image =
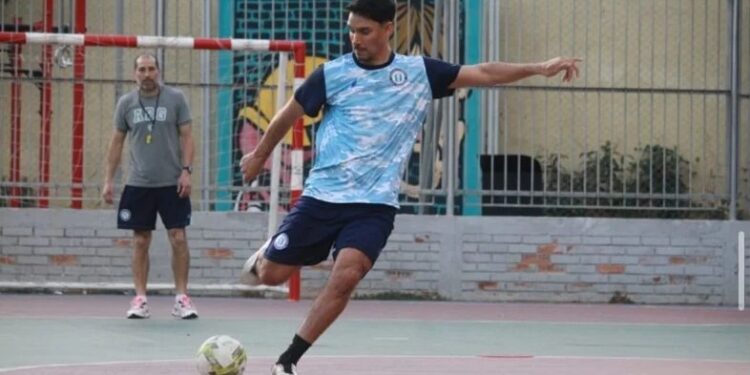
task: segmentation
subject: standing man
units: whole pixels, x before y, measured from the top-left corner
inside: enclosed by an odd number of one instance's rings
[[[150,316],[146,293],[149,268],[149,249],[158,213],[167,231],[172,250],[172,268],[174,277],[176,296],[172,314],[180,319],[193,319],[198,317],[196,309],[187,294],[187,287],[190,259],[185,230],[190,223],[191,211],[190,201],[192,165],[194,149],[191,127],[191,114],[184,95],[180,90],[160,84],[160,73],[158,61],[153,54],[141,54],[135,60],[135,78],[138,88],[122,96],[117,103],[114,118],[115,127],[108,149],[105,178],[102,197],[110,205],[113,201],[113,177],[120,160],[124,141],[129,133],[130,169],[128,179],[120,200],[118,212],[118,229],[133,229],[134,241],[134,250],[132,258],[133,279],[136,293],[127,312],[127,318],[143,319]]]
[[[502,85],[535,75],[551,77],[563,72],[563,81],[571,81],[578,73],[578,59],[557,57],[544,62],[521,64],[494,62],[468,66],[461,66],[426,57],[397,55],[391,50],[389,42],[394,30],[395,5],[392,0],[354,0],[347,8],[349,12],[348,25],[353,52],[326,63],[313,72],[286,105],[273,119],[265,135],[254,151],[242,156],[241,168],[247,180],[255,179],[273,149],[301,115],[315,116],[322,108],[325,112],[316,136],[315,163],[305,184],[303,195],[281,225],[276,234],[248,259],[243,269],[242,281],[248,284],[279,285],[302,266],[315,264],[328,258],[332,248],[335,262],[327,283],[313,303],[308,314],[288,348],[278,359],[272,370],[273,375],[296,374],[296,364],[304,353],[334,321],[344,309],[358,283],[371,269],[391,233],[398,204],[400,177],[433,99],[450,96],[456,88]]]

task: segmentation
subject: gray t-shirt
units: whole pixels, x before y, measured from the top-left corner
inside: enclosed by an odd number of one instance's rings
[[[148,97],[140,97],[137,89],[122,96],[118,101],[115,112],[114,121],[116,128],[129,134],[130,170],[127,185],[142,187],[160,187],[176,185],[182,171],[181,150],[179,132],[179,127],[190,123],[191,119],[190,111],[183,93],[178,89],[162,85],[158,96]],[[158,109],[154,109],[158,101]]]

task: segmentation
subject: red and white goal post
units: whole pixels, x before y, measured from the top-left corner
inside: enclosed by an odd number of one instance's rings
[[[101,149],[105,149],[110,134],[115,90],[107,85],[121,85],[123,80],[132,80],[130,75],[121,75],[116,79],[110,75],[92,76],[91,71],[110,71],[104,59],[91,63],[90,53],[98,48],[86,51],[86,47],[111,47],[115,49],[159,49],[176,54],[181,50],[206,51],[240,51],[277,54],[278,65],[275,110],[280,109],[290,94],[287,90],[287,65],[290,54],[293,62],[293,90],[300,86],[305,76],[305,43],[301,41],[118,35],[73,34],[24,32],[0,32],[0,44],[8,52],[4,72],[11,75],[9,96],[0,99],[11,103],[8,113],[9,134],[5,156],[0,158],[4,180],[2,186],[8,206],[18,206],[23,199],[33,199],[36,207],[48,207],[50,202],[70,201],[71,208],[97,207],[103,174]],[[196,112],[206,115],[206,109],[195,111],[192,104],[194,137],[201,137],[202,150],[196,150],[196,159],[201,160],[196,171],[201,177],[194,196],[200,194],[198,201],[204,209],[212,203],[210,194],[220,189],[242,193],[241,188],[215,186],[213,178],[217,173],[235,170],[235,165],[216,165],[217,153],[231,154],[231,150],[216,150],[216,144],[227,146],[227,141],[210,140],[212,119],[205,117],[200,129],[195,128]],[[303,120],[299,119],[293,126],[290,149],[291,166],[289,188],[291,205],[298,199],[302,192],[304,131]],[[279,191],[281,147],[274,151],[271,174],[268,233],[275,231],[278,223]],[[23,76],[20,72],[31,71],[25,68],[21,48],[31,49],[35,47],[41,50],[32,60],[45,68],[43,74]],[[24,85],[41,87],[37,113],[23,108],[21,100],[36,97],[23,92]],[[300,296],[300,277],[298,273],[290,279],[288,291],[290,300],[298,300]],[[187,81],[197,90],[212,86],[206,82],[195,83],[193,63],[189,62]],[[52,69],[53,59],[58,68],[73,67],[72,72],[60,70],[56,77]],[[206,64],[202,59],[189,56],[183,60],[195,61],[195,65]],[[127,61],[118,63],[125,72],[131,71]],[[91,104],[105,96],[109,99],[107,104]],[[34,191],[33,196],[23,196],[26,187]],[[21,158],[37,155],[36,163]],[[94,125],[105,130],[92,134]],[[260,85],[264,82],[243,83]],[[36,154],[27,151],[39,149]],[[53,55],[52,46],[58,47]],[[31,103],[35,111],[37,103]]]

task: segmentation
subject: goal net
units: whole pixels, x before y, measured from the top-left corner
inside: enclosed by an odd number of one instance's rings
[[[140,53],[149,52],[158,56],[162,82],[180,89],[186,96],[192,114],[192,130],[196,148],[192,199],[195,210],[269,211],[269,232],[276,229],[279,211],[283,212],[301,193],[304,159],[311,157],[303,152],[306,136],[301,119],[279,146],[259,177],[250,184],[244,184],[239,168],[240,156],[254,148],[275,113],[291,95],[313,63],[305,61],[305,44],[298,41],[111,35],[0,32],[0,100],[8,106],[0,114],[0,206],[98,208],[103,206],[100,196],[105,170],[106,153],[113,129],[113,114],[118,97],[136,88],[134,78],[134,60]],[[127,141],[121,164],[115,176],[116,197],[125,182],[129,163]]]

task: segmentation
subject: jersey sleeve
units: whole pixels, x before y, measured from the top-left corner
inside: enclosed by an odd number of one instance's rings
[[[295,100],[303,107],[305,114],[311,117],[317,116],[318,113],[326,102],[326,95],[325,78],[323,65],[321,65],[313,72],[297,90],[294,95]]]
[[[192,120],[191,116],[190,109],[185,96],[182,91],[178,91],[177,110],[177,122],[178,126],[181,126],[190,123]]]
[[[129,131],[129,127],[126,118],[126,106],[124,96],[118,100],[115,111],[114,116],[114,122],[115,128],[125,133]]]
[[[455,90],[450,88],[449,87],[456,78],[460,69],[460,65],[450,63],[440,60],[428,57],[424,57],[424,62],[433,97],[435,99],[441,98],[452,95]]]

